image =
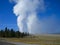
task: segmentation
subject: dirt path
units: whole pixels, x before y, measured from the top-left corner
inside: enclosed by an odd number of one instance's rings
[[[13,44],[5,42],[0,41],[0,45],[13,45]]]
[[[37,44],[29,44],[18,42],[8,42],[16,45],[39,45]]]
[[[39,45],[37,44],[29,44],[18,42],[14,42],[2,41],[0,39],[0,45]]]

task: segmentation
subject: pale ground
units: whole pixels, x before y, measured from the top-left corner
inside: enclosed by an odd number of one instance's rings
[[[40,35],[30,36],[23,38],[1,38],[4,40],[9,41],[9,43],[11,43],[21,45],[39,45],[37,44],[42,45],[60,45],[60,35],[56,35],[55,33],[55,35],[49,34],[44,34]]]

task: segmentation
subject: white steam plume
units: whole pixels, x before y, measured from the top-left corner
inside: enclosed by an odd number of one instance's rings
[[[38,19],[37,18],[37,12],[36,11],[39,6],[40,6],[40,9],[43,10],[44,8],[44,1],[42,0],[15,0],[17,1],[13,0],[17,3],[16,4],[13,9],[13,10],[16,15],[17,17],[18,15],[17,20],[17,24],[19,28],[20,31],[23,32],[27,32],[31,33],[33,27],[31,27],[35,24],[33,23],[36,23]]]
[[[54,15],[50,17],[46,18],[43,18],[39,20],[37,17],[38,15],[37,14],[37,10],[39,7],[39,11],[44,11],[45,9],[44,0],[14,0],[12,1],[16,2],[16,4],[13,8],[13,11],[16,16],[17,16],[17,24],[19,28],[19,31],[23,32],[27,32],[35,34],[44,33],[53,33],[60,32],[59,30],[60,28],[60,23],[57,23],[60,21],[56,20],[56,16]]]

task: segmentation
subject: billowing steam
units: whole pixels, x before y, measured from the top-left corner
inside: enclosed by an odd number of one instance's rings
[[[23,32],[27,32],[31,33],[33,31],[31,30],[35,30],[34,29],[35,25],[34,27],[35,23],[37,25],[38,20],[37,17],[37,12],[36,11],[40,5],[40,8],[42,11],[43,7],[44,3],[43,5],[44,1],[42,0],[16,0],[16,2],[15,0],[16,4],[13,9],[13,10],[16,15],[17,17],[18,15],[17,20],[17,24],[19,28],[20,31]]]
[[[23,32],[27,32],[35,34],[38,33],[36,34],[43,33],[48,33],[59,32],[56,30],[60,27],[57,26],[59,25],[55,19],[55,16],[54,15],[48,18],[44,18],[40,20],[39,20],[37,16],[38,16],[37,13],[38,7],[40,11],[43,11],[45,9],[44,0],[12,0],[17,4],[13,7],[13,11],[14,13],[17,17],[17,26],[18,24],[19,31]]]

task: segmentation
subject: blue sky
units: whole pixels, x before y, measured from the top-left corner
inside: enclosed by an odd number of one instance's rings
[[[45,4],[47,9],[46,8],[46,12],[41,16],[45,15],[46,16],[50,16],[52,14],[56,14],[57,18],[60,18],[60,0],[45,0]]]
[[[16,30],[18,30],[17,23],[17,17],[13,14],[13,10],[12,10],[14,5],[16,4],[14,4],[9,2],[9,0],[0,0],[0,29],[4,29],[5,27],[12,28]],[[45,0],[46,10],[44,13],[40,13],[40,11],[38,11],[38,16],[39,20],[41,18],[52,16],[50,15],[53,14],[56,16],[56,20],[58,20],[59,25],[60,23],[60,0]]]
[[[0,0],[0,29],[4,29],[5,27],[17,29],[17,26],[16,17],[13,13],[13,10],[12,9],[14,4],[12,4],[8,1],[10,0]]]

